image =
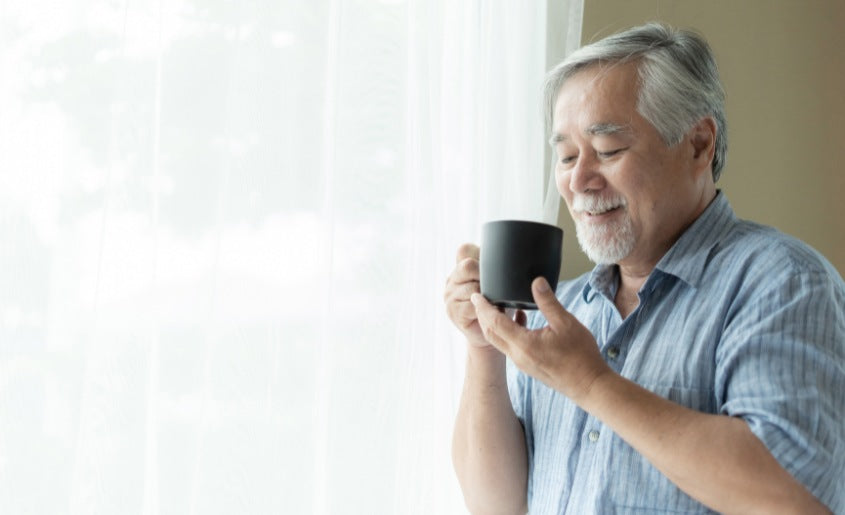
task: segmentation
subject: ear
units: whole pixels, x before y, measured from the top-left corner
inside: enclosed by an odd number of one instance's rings
[[[700,120],[692,127],[688,133],[689,137],[689,143],[692,148],[692,155],[696,172],[706,171],[712,174],[712,163],[715,152],[715,142],[717,131],[717,126],[715,120],[711,117],[705,117]]]

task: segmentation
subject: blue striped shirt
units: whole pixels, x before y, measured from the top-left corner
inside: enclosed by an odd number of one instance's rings
[[[806,245],[771,228],[737,219],[722,192],[666,254],[639,291],[640,306],[623,321],[613,303],[617,285],[616,266],[598,266],[590,273],[558,285],[557,295],[562,304],[592,332],[605,359],[616,372],[665,398],[701,412],[742,417],[782,466],[836,513],[845,513],[845,285],[837,271],[821,256]],[[613,432],[562,395],[508,364],[508,383],[514,409],[524,427],[529,458],[528,504],[531,514],[712,513],[683,492]],[[539,311],[529,315],[529,327],[540,328],[546,323]]]

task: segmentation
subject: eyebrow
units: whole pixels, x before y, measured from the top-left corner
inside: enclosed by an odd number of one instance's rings
[[[613,123],[596,123],[587,128],[585,132],[587,135],[596,136],[604,136],[620,134],[629,134],[633,131],[629,125],[620,125]],[[549,138],[549,143],[552,147],[556,144],[568,140],[567,136],[560,134],[554,134]]]

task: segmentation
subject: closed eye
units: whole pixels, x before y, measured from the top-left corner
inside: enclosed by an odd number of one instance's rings
[[[597,155],[601,158],[609,158],[614,156],[625,150],[629,147],[623,147],[625,148],[621,148],[603,152],[597,152]]]

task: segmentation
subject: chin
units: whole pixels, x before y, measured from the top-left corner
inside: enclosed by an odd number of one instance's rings
[[[608,265],[617,263],[631,254],[635,243],[635,239],[630,225],[624,223],[619,226],[613,227],[603,226],[586,229],[580,224],[576,224],[576,236],[582,250],[593,263],[600,265]]]

